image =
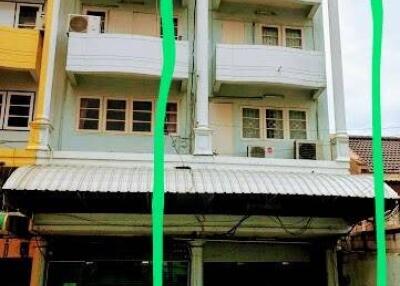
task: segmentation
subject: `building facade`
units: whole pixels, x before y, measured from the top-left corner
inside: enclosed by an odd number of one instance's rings
[[[174,19],[177,57],[165,123],[166,152],[165,279],[167,285],[211,286],[226,283],[252,285],[264,278],[269,285],[289,285],[293,283],[317,285],[338,285],[339,277],[336,255],[338,238],[347,234],[352,224],[372,214],[373,185],[371,177],[351,177],[349,170],[348,141],[346,129],[337,0],[324,1],[318,0],[174,0]],[[10,269],[17,269],[13,263],[24,269],[25,277],[6,270],[2,275],[10,285],[52,286],[79,285],[151,285],[151,195],[154,116],[162,63],[162,31],[160,24],[158,1],[76,0],[0,1],[0,48],[8,53],[0,56],[1,138],[0,160],[4,164],[3,209],[9,222],[21,216],[29,219],[28,234],[17,232],[8,225],[0,242],[1,262]],[[327,68],[333,77],[335,133],[329,134],[327,84]],[[397,194],[387,186],[388,208],[392,207]],[[326,66],[325,38],[329,37],[331,66]],[[329,32],[324,32],[324,17],[328,17]]]

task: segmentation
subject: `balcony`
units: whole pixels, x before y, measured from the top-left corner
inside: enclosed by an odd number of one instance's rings
[[[38,79],[40,71],[41,54],[42,48],[42,33],[38,30],[25,29],[6,27],[0,27],[0,68],[5,69],[9,69],[23,71],[29,71],[36,81]]]
[[[274,46],[256,45],[217,44],[216,51],[216,85],[217,89],[221,84],[256,84],[275,85],[290,86],[311,89],[317,89],[326,87],[326,82],[324,56],[322,52]]]
[[[157,37],[136,35],[116,34],[97,34],[69,33],[67,64],[66,69],[73,81],[76,74],[97,74],[116,75],[120,74],[125,75],[158,77],[161,75],[162,61],[162,39]],[[188,78],[188,62],[189,58],[187,41],[176,41],[176,65],[174,75],[174,79],[179,80],[184,80]]]

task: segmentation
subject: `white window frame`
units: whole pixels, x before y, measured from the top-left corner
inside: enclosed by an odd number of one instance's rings
[[[262,121],[263,117],[265,117],[262,111],[262,108],[260,107],[248,106],[242,106],[240,109],[240,117],[241,121],[240,125],[241,133],[241,139],[244,140],[248,141],[255,140],[259,140],[263,138],[263,131],[264,125]],[[248,138],[243,136],[243,128],[244,130],[243,123],[243,109],[255,109],[259,110],[259,126],[260,130],[259,137]]]
[[[102,130],[106,133],[111,133],[115,134],[116,133],[120,133],[124,134],[128,133],[128,123],[129,125],[128,116],[129,118],[128,113],[130,109],[129,106],[129,102],[127,98],[125,97],[109,97],[109,96],[103,98],[104,102],[102,110],[103,116],[102,126]],[[126,105],[125,112],[125,118],[124,120],[125,128],[122,132],[122,130],[108,130],[106,129],[107,119],[107,114],[108,100],[112,100],[125,101]]]
[[[109,18],[109,9],[96,6],[84,6],[83,10],[83,14],[86,15],[87,15],[88,10],[90,12],[103,12],[105,13],[104,26],[104,31],[101,33],[105,33],[104,34],[108,32],[108,30],[109,22],[108,24]],[[100,21],[101,23],[101,20]]]
[[[153,99],[139,98],[133,97],[129,97],[130,102],[129,107],[130,105],[129,118],[129,133],[137,135],[153,135],[154,129],[154,125],[155,115],[154,117],[155,111],[155,100]],[[134,101],[145,102],[151,102],[152,106],[151,113],[151,125],[150,123],[151,128],[150,132],[148,131],[134,131],[132,130],[133,126],[133,103]]]
[[[7,97],[6,103],[4,119],[3,129],[8,130],[25,130],[25,131],[29,130],[31,121],[32,121],[33,112],[34,104],[34,92],[13,91],[8,91],[7,94],[6,99]],[[22,127],[8,126],[9,112],[11,97],[13,95],[31,96],[30,97],[29,110],[28,125],[27,127]]]
[[[286,29],[293,29],[300,30],[301,32],[301,44],[302,44],[300,49],[304,49],[305,48],[304,33],[304,27],[292,26],[283,26],[282,29],[283,29],[282,36],[283,40],[282,41],[282,45],[287,48],[292,49],[296,49],[298,48],[287,47],[286,42]]]
[[[16,15],[14,25],[15,28],[30,28],[31,26],[24,27],[20,27],[19,20],[20,13],[21,7],[21,6],[30,7],[37,7],[39,8],[38,13],[43,13],[43,6],[42,4],[26,3],[17,3],[16,8]],[[35,22],[35,26],[31,27],[33,28],[36,28],[37,18],[36,18]]]
[[[180,106],[178,101],[176,100],[171,100],[167,102],[167,104],[170,103],[175,103],[177,106],[177,115],[176,119],[177,117],[176,128],[176,132],[167,134],[164,135],[167,136],[178,136],[179,132],[180,124],[179,126],[180,118],[180,114],[179,110]]]
[[[282,27],[278,25],[262,24],[260,26],[260,44],[264,46],[273,47],[277,47],[282,46]],[[266,28],[277,28],[278,32],[278,44],[277,46],[269,45],[263,43],[263,30],[264,26]]]
[[[79,96],[77,97],[76,108],[76,123],[75,130],[79,132],[81,132],[98,133],[102,131],[103,113],[103,97],[99,96]],[[99,109],[98,129],[80,129],[79,127],[80,119],[80,109],[81,105],[80,105],[82,97],[83,98],[99,99],[100,102]]]
[[[305,112],[306,116],[306,139],[301,139],[303,140],[310,140],[309,121],[309,110],[305,108],[278,107],[272,106],[263,106],[259,107],[249,106],[240,106],[240,136],[241,140],[246,141],[253,141],[257,140],[268,141],[294,140],[300,140],[300,139],[290,139],[290,128],[289,111],[300,111]],[[254,109],[258,109],[260,113],[260,137],[248,138],[243,137],[243,109],[245,108]],[[277,110],[281,110],[283,114],[283,137],[285,137],[281,139],[277,138],[267,138],[266,129],[266,112],[268,109]]]
[[[287,108],[286,112],[287,114],[287,139],[292,140],[308,140],[310,139],[309,124],[309,114],[307,110],[306,109],[296,108]],[[290,125],[290,114],[289,116],[290,111],[298,111],[305,112],[306,132],[306,138],[304,139],[298,139],[290,138],[290,130],[291,132]]]
[[[5,115],[5,108],[6,102],[7,92],[3,91],[0,91],[1,99],[0,105],[1,103],[0,112],[0,129],[4,128],[3,127]]]

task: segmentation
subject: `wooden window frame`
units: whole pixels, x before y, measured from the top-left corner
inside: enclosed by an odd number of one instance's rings
[[[283,31],[283,36],[282,45],[287,48],[294,49],[305,49],[304,32],[304,27],[292,26],[284,26],[282,27]],[[300,30],[301,32],[301,47],[299,48],[287,47],[286,32],[287,29],[293,29]]]
[[[263,109],[264,113],[263,116],[264,122],[264,126],[263,130],[265,134],[263,134],[263,138],[270,141],[271,140],[282,140],[286,139],[285,120],[286,122],[285,115],[285,109],[283,108],[267,107]],[[267,129],[268,129],[267,125],[267,110],[272,110],[281,111],[282,113],[282,130],[283,138],[268,138],[267,135]],[[268,128],[271,130],[278,130],[276,129]],[[273,118],[268,118],[269,119],[273,120]]]
[[[310,135],[309,132],[309,121],[308,114],[307,110],[298,108],[288,108],[287,111],[287,139],[292,140],[309,140]],[[297,111],[304,112],[305,114],[305,120],[306,126],[305,130],[306,134],[306,138],[302,139],[291,138],[290,133],[291,132],[290,125],[290,111]]]
[[[244,140],[259,140],[263,138],[263,126],[262,119],[263,117],[262,108],[258,107],[248,106],[243,106],[240,108],[241,116],[241,139]],[[243,128],[244,130],[243,121],[244,117],[243,116],[243,109],[252,109],[259,110],[259,127],[260,131],[259,133],[259,137],[254,137],[250,138],[248,137],[244,137]]]
[[[131,97],[130,98],[130,103],[129,122],[130,124],[129,129],[129,133],[137,135],[153,135],[154,129],[154,119],[155,107],[155,103],[154,99],[137,98]],[[145,102],[151,102],[152,106],[151,111],[151,123],[150,121],[151,130],[149,131],[133,131],[133,111],[134,113],[133,105],[134,101]]]
[[[170,103],[176,104],[177,107],[176,112],[176,120],[177,118],[176,125],[176,132],[172,133],[165,134],[165,136],[178,136],[179,134],[179,127],[180,127],[179,123],[180,119],[180,115],[178,114],[180,114],[179,110],[180,106],[178,101],[174,100],[171,100],[167,102],[167,104]]]
[[[34,101],[35,92],[25,91],[9,91],[7,92],[6,93],[6,98],[4,108],[3,125],[2,125],[4,130],[15,130],[28,131],[30,128],[30,124],[32,120],[33,117]],[[10,115],[9,112],[11,97],[14,95],[30,96],[29,110],[28,121],[28,125],[25,127],[8,126],[8,120]]]
[[[20,27],[19,18],[20,14],[21,6],[30,7],[37,7],[39,8],[38,12],[41,13],[43,13],[43,6],[42,4],[34,3],[16,3],[16,10],[15,14],[14,27],[17,28],[30,28],[35,29],[36,27],[37,19],[36,17],[35,24],[36,25],[32,26]]]
[[[81,132],[98,133],[102,131],[103,113],[103,97],[99,96],[79,96],[77,97],[76,110],[76,131]],[[98,121],[99,121],[97,129],[80,129],[79,126],[80,121],[81,117],[80,118],[81,100],[82,98],[99,99],[99,116]]]
[[[130,109],[129,106],[129,99],[125,97],[111,97],[107,96],[109,97],[105,97],[101,98],[104,100],[102,111],[103,116],[101,117],[103,118],[102,123],[102,131],[106,133],[111,133],[115,134],[117,133],[124,134],[128,133],[129,122],[128,117],[129,119],[129,115],[128,113]],[[126,105],[125,112],[124,126],[124,130],[107,130],[107,120],[108,100],[110,100],[125,101]]]
[[[282,27],[278,25],[262,24],[260,26],[260,38],[261,36],[260,43],[261,45],[271,47],[277,47],[282,46]],[[264,44],[263,41],[263,28],[276,28],[278,31],[278,43],[276,46]]]

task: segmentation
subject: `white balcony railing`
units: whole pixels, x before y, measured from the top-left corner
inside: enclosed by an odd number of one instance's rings
[[[217,44],[216,57],[216,81],[220,83],[251,83],[272,84],[287,85],[308,88],[321,88],[326,86],[326,77],[325,72],[324,53],[317,51],[311,51],[291,48],[260,45],[245,45]]]
[[[149,76],[160,76],[162,64],[162,46],[161,39],[157,37],[153,37],[137,35],[113,34],[97,34],[69,33],[67,63],[66,70],[71,73],[83,74],[87,73],[92,74],[127,74]],[[188,79],[188,41],[176,41],[176,65],[174,75],[175,79]]]

